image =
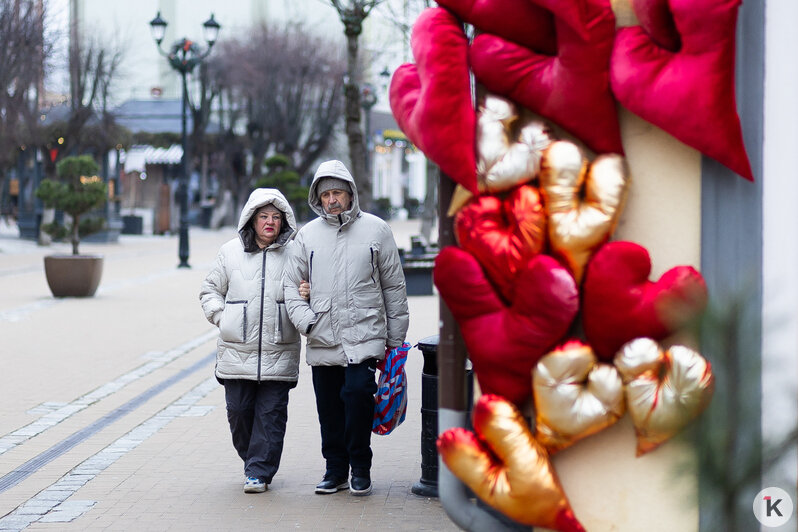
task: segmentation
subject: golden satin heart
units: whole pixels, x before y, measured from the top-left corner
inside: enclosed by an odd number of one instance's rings
[[[584,529],[575,517],[546,451],[535,439],[521,414],[512,403],[497,395],[482,395],[474,406],[473,415],[474,429],[479,436],[462,428],[451,429],[443,433],[438,439],[438,450],[446,466],[484,502],[519,523],[565,531],[579,531]]]
[[[480,192],[494,193],[504,191],[535,178],[539,172],[542,154],[552,141],[549,128],[542,121],[529,121],[521,125],[516,124],[519,118],[516,106],[509,100],[490,94],[485,97],[483,105],[479,109],[477,128],[477,176]]]
[[[637,456],[649,452],[675,435],[704,410],[711,399],[714,388],[714,377],[709,363],[697,352],[685,346],[673,346],[664,351],[654,340],[647,338],[638,338],[624,345],[616,356],[614,362],[624,381],[627,406],[637,433]]]
[[[625,158],[616,154],[605,154],[598,157],[590,165],[575,144],[565,141],[556,141],[546,150],[541,163],[540,184],[549,218],[549,237],[553,252],[565,261],[578,283],[581,281],[585,267],[590,257],[613,233],[623,208],[629,184],[629,173]]]
[[[536,413],[536,439],[552,453],[567,447],[579,440],[594,434],[615,423],[625,412],[623,385],[620,375],[613,365],[599,363],[591,347],[577,340],[572,340],[541,358],[533,373],[533,389]]]

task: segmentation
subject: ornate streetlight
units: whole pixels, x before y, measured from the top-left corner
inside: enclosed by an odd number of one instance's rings
[[[165,33],[167,22],[161,18],[160,10],[150,24],[153,38],[161,55],[165,56],[173,69],[180,73],[182,82],[181,141],[183,152],[178,193],[180,213],[179,228],[179,268],[188,268],[189,247],[188,236],[188,160],[187,125],[187,105],[188,101],[187,76],[207,57],[216,41],[221,26],[214,19],[213,13],[203,25],[203,34],[207,44],[205,51],[201,50],[198,44],[186,38],[182,38],[174,43],[169,52],[164,51],[161,46]]]

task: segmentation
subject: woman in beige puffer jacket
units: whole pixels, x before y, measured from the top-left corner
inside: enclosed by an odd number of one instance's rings
[[[288,392],[297,384],[300,346],[299,335],[288,317],[283,296],[283,270],[296,230],[296,222],[292,209],[283,195],[276,189],[259,188],[253,191],[242,211],[238,225],[238,236],[222,246],[213,267],[202,284],[200,298],[205,317],[219,329],[215,375],[225,387],[228,419],[235,449],[244,462],[245,476],[244,492],[263,492],[271,481],[279,466],[287,420]]]

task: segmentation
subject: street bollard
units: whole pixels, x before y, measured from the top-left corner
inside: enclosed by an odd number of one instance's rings
[[[411,492],[416,495],[427,497],[438,497],[438,456],[436,444],[438,433],[438,388],[437,349],[440,335],[433,335],[420,340],[416,346],[421,351],[423,358],[421,412],[421,479],[411,487]],[[470,361],[466,361],[466,376],[467,382],[468,404],[472,403],[473,391],[472,374]]]

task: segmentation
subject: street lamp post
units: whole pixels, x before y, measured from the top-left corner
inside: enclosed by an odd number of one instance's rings
[[[187,75],[207,57],[216,41],[221,26],[215,21],[213,13],[203,25],[203,33],[208,46],[203,53],[198,44],[186,38],[182,38],[174,43],[169,52],[164,51],[161,47],[167,24],[158,11],[156,16],[150,23],[152,35],[156,43],[159,52],[166,57],[171,67],[180,74],[182,83],[181,140],[183,153],[181,163],[181,172],[179,180],[178,192],[180,216],[179,223],[179,268],[188,268],[189,247],[188,234],[188,168],[187,113],[188,98]]]
[[[366,171],[370,180],[372,177],[372,171],[370,166],[371,154],[374,148],[373,143],[373,139],[371,133],[371,110],[377,102],[377,96],[375,87],[371,84],[366,82],[361,84],[360,90],[361,100],[361,106],[365,112],[365,139],[366,139],[365,154]]]

